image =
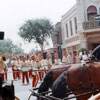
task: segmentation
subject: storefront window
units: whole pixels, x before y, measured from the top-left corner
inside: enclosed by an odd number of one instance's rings
[[[66,23],[66,34],[68,38],[68,25]]]
[[[77,35],[77,18],[75,16],[74,20],[75,24],[75,31]]]
[[[73,34],[72,23],[72,21],[70,21],[70,25],[71,37]]]

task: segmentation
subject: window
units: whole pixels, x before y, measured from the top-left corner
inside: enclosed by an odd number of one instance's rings
[[[72,25],[72,21],[70,21],[70,27],[71,37],[73,34]]]
[[[95,16],[97,15],[97,8],[94,6],[89,6],[87,10],[87,16],[89,21],[93,21]]]
[[[75,31],[77,35],[77,18],[75,16],[74,20],[75,24]]]
[[[100,6],[99,8],[99,16],[100,14]]]
[[[68,25],[66,23],[66,35],[68,38]]]

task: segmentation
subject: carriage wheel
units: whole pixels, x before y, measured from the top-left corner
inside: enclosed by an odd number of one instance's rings
[[[15,96],[15,100],[20,100],[20,99]]]

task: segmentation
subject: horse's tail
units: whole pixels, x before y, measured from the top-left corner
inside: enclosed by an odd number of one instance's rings
[[[68,75],[67,71],[66,71],[62,73],[55,81],[52,87],[52,93],[54,97],[61,98],[61,99],[65,97],[66,97],[66,93],[68,92],[67,85],[67,81]]]
[[[40,93],[48,91],[48,90],[52,84],[53,75],[51,74],[53,74],[51,69],[50,71],[48,71],[44,79],[42,84],[41,84],[39,88],[38,93]]]

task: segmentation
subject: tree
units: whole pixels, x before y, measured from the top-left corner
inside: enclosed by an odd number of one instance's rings
[[[13,48],[12,53],[15,54],[21,54],[25,51],[24,50],[16,45],[14,45]]]
[[[17,45],[13,44],[13,42],[10,39],[7,39],[7,40],[0,40],[0,55],[4,54],[5,53],[7,54],[10,56],[13,54],[16,53],[16,54],[19,54],[23,52],[23,50],[19,47]],[[17,50],[17,51],[16,50]],[[16,52],[15,51],[16,51]]]
[[[30,50],[30,53],[35,52],[37,51],[33,48],[34,49]]]
[[[5,53],[9,55],[12,53],[12,48],[11,48],[13,44],[13,42],[9,39],[5,40],[1,40],[0,43],[0,55],[4,54]]]
[[[53,26],[51,22],[47,19],[31,19],[33,20],[28,20],[20,27],[19,32],[18,34],[25,40],[29,42],[32,42],[30,41],[35,40],[35,43],[36,41],[39,45],[41,49],[42,50],[43,50],[43,46],[45,41],[46,41],[46,38],[50,37],[51,33],[53,29]]]

